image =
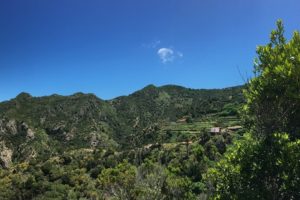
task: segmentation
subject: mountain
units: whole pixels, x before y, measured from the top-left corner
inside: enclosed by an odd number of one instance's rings
[[[195,89],[190,89],[173,85],[168,85],[160,87],[150,85],[128,96],[118,97],[112,100],[104,101],[92,94],[77,93],[70,96],[66,96],[54,95],[42,97],[33,97],[29,94],[25,93],[21,93],[14,99],[0,103],[0,140],[2,143],[2,149],[12,149],[12,160],[24,160],[32,157],[48,155],[73,149],[105,147],[122,149],[131,147],[130,140],[137,135],[146,135],[162,123],[165,122],[175,122],[179,119],[186,116],[193,118],[200,118],[208,114],[217,113],[221,113],[227,105],[240,105],[243,101],[241,86],[222,89],[203,89],[199,90]],[[140,141],[147,141],[145,138]]]
[[[201,89],[203,90],[190,89],[173,85],[168,85],[160,87],[155,87],[154,85],[150,85],[128,96],[119,97],[110,101],[120,117],[128,124],[136,124],[136,118],[140,119],[138,125],[144,128],[146,126],[150,123],[156,122],[160,120],[175,121],[180,118],[187,115],[194,117],[200,117],[209,113],[221,112],[224,106],[229,103],[234,104],[241,104],[243,101],[242,88],[241,86],[222,89]]]
[[[54,95],[42,97],[34,97],[27,93],[21,93],[16,98],[0,103],[0,199],[110,199],[120,189],[124,189],[124,185],[118,186],[121,180],[127,181],[131,176],[127,170],[133,169],[135,180],[129,188],[140,188],[139,184],[146,184],[147,178],[136,179],[156,169],[160,171],[152,172],[166,178],[175,178],[192,185],[196,188],[194,193],[200,194],[202,190],[198,188],[201,183],[202,175],[211,164],[219,159],[233,139],[239,136],[239,132],[230,131],[227,127],[241,124],[237,111],[244,101],[242,93],[244,86],[240,86],[221,89],[191,89],[173,85],[159,87],[149,85],[144,88],[127,96],[123,96],[110,100],[103,100],[92,94],[77,93],[69,96]],[[159,187],[166,188],[167,197],[172,195],[173,181]],[[210,133],[210,127],[219,126],[223,131],[218,134]],[[161,163],[155,167],[145,168],[150,162]],[[110,188],[112,192],[106,191],[106,187]],[[159,177],[152,180],[160,181]],[[118,179],[116,183],[110,182]],[[115,175],[119,178],[112,179]],[[123,192],[119,191],[122,197]],[[169,175],[165,174],[168,170]]]
[[[175,122],[183,117],[200,118],[207,116],[208,114],[219,113],[223,112],[224,115],[231,114],[225,112],[230,112],[229,109],[233,110],[233,115],[237,115],[237,108],[244,101],[242,92],[243,86],[232,87],[223,89],[191,89],[173,85],[168,85],[160,87],[156,87],[153,85],[149,85],[144,88],[128,96],[119,97],[112,100],[110,102],[115,109],[120,120],[126,128],[127,137],[129,133],[134,135],[141,134],[140,140],[146,139],[143,135],[147,132],[157,128],[161,123],[168,122]]]

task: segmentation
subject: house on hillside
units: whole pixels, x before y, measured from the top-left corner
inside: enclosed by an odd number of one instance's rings
[[[242,129],[242,126],[240,126],[236,125],[238,126],[227,127],[227,130],[232,131],[236,131]]]
[[[185,118],[178,119],[177,122],[178,123],[186,123],[187,119],[188,118],[183,117]]]
[[[223,133],[234,132],[239,130],[242,129],[242,126],[240,126],[236,125],[238,126],[233,126],[225,128],[218,127],[214,127],[210,128],[210,133],[213,134],[219,134]]]
[[[221,133],[222,129],[221,127],[213,127],[210,129],[210,133],[214,134]]]

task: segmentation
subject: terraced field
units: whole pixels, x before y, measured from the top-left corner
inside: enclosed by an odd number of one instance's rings
[[[217,114],[211,114],[201,118],[191,120],[193,121],[188,122],[184,121],[178,122],[171,122],[163,124],[161,130],[161,134],[164,134],[168,136],[170,142],[177,142],[186,140],[186,138],[197,138],[204,132],[209,132],[212,127],[218,127],[225,128],[233,126],[237,126],[241,125],[241,121],[239,117],[237,116],[220,116]]]

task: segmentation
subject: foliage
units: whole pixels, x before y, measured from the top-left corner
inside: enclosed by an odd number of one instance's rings
[[[136,168],[128,163],[129,162],[124,162],[119,164],[114,168],[112,168],[104,169],[99,176],[98,179],[99,184],[102,189],[103,187],[104,195],[107,196],[112,196],[116,198],[117,199],[123,200],[128,199],[133,199],[134,197],[134,188],[136,173]]]
[[[145,160],[145,162],[139,166],[137,176],[136,183],[136,187],[137,199],[145,200],[148,199],[158,200],[165,199],[166,195],[163,190],[166,183],[167,176],[167,171],[163,166],[153,162],[150,160]]]
[[[245,91],[246,103],[244,107],[244,116],[250,130],[250,134],[245,135],[241,140],[236,142],[225,154],[224,158],[217,162],[215,166],[209,169],[206,174],[205,179],[207,186],[207,191],[211,196],[212,199],[300,199],[300,193],[299,187],[300,181],[300,142],[299,138],[300,130],[300,126],[299,122],[300,116],[300,70],[299,66],[300,56],[300,37],[299,32],[295,32],[291,40],[287,42],[283,35],[284,31],[282,21],[277,21],[277,30],[272,31],[271,36],[271,41],[268,45],[258,47],[257,51],[258,57],[255,68],[255,77],[249,82],[248,87]]]
[[[237,141],[225,155],[225,156],[221,161],[217,163],[215,167],[209,169],[206,176],[206,180],[208,185],[208,192],[214,195],[214,199],[300,199],[300,193],[299,187],[300,181],[300,140],[291,141],[287,133],[279,133],[272,135],[271,140],[263,140],[259,141],[255,139],[250,135],[245,136],[243,140]]]
[[[258,57],[255,62],[255,77],[251,79],[245,92],[244,91],[247,103],[244,108],[248,122],[257,134],[266,136],[275,132],[287,132],[293,135],[291,137],[299,137],[300,131],[300,64],[300,37],[299,32],[294,32],[293,36],[288,43],[284,37],[284,30],[282,21],[277,21],[277,30],[273,30],[270,37],[271,39],[270,43],[264,46],[258,46],[257,51]]]

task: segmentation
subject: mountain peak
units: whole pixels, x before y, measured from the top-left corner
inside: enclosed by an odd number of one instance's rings
[[[33,97],[28,93],[24,92],[23,92],[20,93],[20,94],[16,96],[16,99],[28,99]]]
[[[156,89],[157,88],[154,84],[150,84],[146,86],[141,90],[153,89]]]

